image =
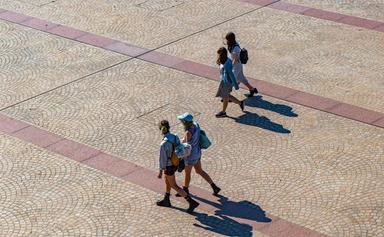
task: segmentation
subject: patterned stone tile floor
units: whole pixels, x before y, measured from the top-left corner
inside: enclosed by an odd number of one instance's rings
[[[0,133],[0,165],[1,169],[0,178],[0,236],[77,236],[186,236],[216,236],[220,233],[248,236],[265,236],[257,231],[252,232],[249,226],[201,212],[193,216],[176,209],[160,208],[154,205],[154,200],[160,199],[161,195],[111,176],[45,150]],[[173,201],[174,206],[181,208],[186,208],[184,202]],[[212,228],[211,232],[201,227]]]
[[[218,120],[213,115],[220,107],[219,101],[213,97],[218,83],[135,59],[128,62],[57,90],[8,109],[4,113],[76,141],[87,144],[153,170],[157,169],[156,159],[160,137],[155,123],[161,119],[166,118],[171,120],[175,131],[181,132],[181,128],[175,119],[175,115],[187,111],[192,111],[215,142],[215,146],[204,154],[204,166],[215,179],[217,183],[222,185],[226,196],[259,203],[268,212],[290,221],[329,235],[337,236],[382,233],[382,211],[384,186],[382,173],[384,162],[384,138],[382,129],[264,96],[248,100],[247,113],[242,114],[237,106],[230,105],[229,113],[233,118]],[[198,186],[209,190],[208,186],[198,177],[194,177],[194,183]],[[367,225],[367,215],[371,218],[379,218]],[[235,94],[241,98],[245,90]]]
[[[12,10],[29,15],[46,19],[61,24],[113,38],[117,39],[143,47],[152,49],[186,36],[192,33],[221,22],[229,18],[234,17],[255,9],[260,8],[260,6],[249,4],[242,4],[234,8],[231,0],[214,0],[210,1],[194,0],[165,0],[145,1],[95,0],[91,1],[75,0],[56,1],[42,6],[38,6],[18,1],[0,0],[0,7],[8,10]]]
[[[222,45],[224,33],[230,30],[237,32],[240,43],[249,50],[251,60],[246,68],[247,75],[262,80],[290,87],[299,90],[382,112],[384,107],[381,92],[384,88],[381,78],[383,71],[383,33],[359,28],[343,24],[267,8],[262,8],[258,5],[239,2],[233,8],[233,1],[220,1],[212,2],[194,0],[174,1],[166,1],[162,0],[146,2],[136,1],[107,1],[103,0],[91,1],[72,0],[68,1],[56,1],[45,5],[31,4],[21,1],[0,0],[0,7],[49,20],[55,22],[116,39],[142,47],[152,49],[160,47],[160,51],[209,65],[214,65],[216,49]],[[333,8],[365,9],[363,1],[344,1]],[[378,13],[384,10],[378,2]]]
[[[264,8],[247,15],[159,49],[159,51],[208,65],[214,66],[217,49],[222,46],[225,33],[229,31],[235,31],[240,42],[249,52],[250,61],[245,66],[246,75],[261,80],[266,81],[351,104],[382,112],[384,111],[384,101],[381,96],[384,86],[381,76],[384,72],[384,66],[382,58],[384,58],[384,33],[358,28],[337,23],[268,8]],[[205,42],[197,47],[190,47],[197,42]]]
[[[1,112],[72,140],[89,145],[152,170],[157,168],[156,160],[160,138],[155,123],[162,118],[171,119],[174,131],[182,131],[174,116],[185,111],[192,111],[216,144],[204,154],[204,167],[223,188],[226,197],[258,203],[266,211],[291,222],[330,236],[383,236],[384,194],[384,138],[383,129],[262,95],[248,101],[247,113],[243,114],[231,103],[228,113],[233,117],[219,120],[212,116],[221,106],[213,96],[217,87],[217,82],[123,56],[0,21],[0,39],[6,50],[0,66],[6,74],[1,77],[5,93],[0,102],[3,108],[15,101],[28,100]],[[1,133],[0,146],[2,185],[1,211],[2,236],[137,236],[174,235],[174,229],[184,229],[182,235],[207,235],[214,234],[192,225],[199,223],[191,216],[172,210],[159,210],[152,202],[160,195],[83,166]],[[332,92],[327,95],[343,101],[347,93],[338,90],[352,90],[351,98],[360,98],[353,89],[360,86],[362,93],[373,95],[357,105],[381,111],[382,103],[378,95],[381,85],[376,76],[381,73],[382,68],[377,59],[381,58],[380,33],[307,18],[269,9],[262,9],[241,18],[249,32],[258,32],[272,42],[279,38],[292,49],[274,44],[260,59],[261,66],[251,61],[261,72],[276,64],[272,59],[291,52],[280,68],[272,67],[270,79],[285,85],[284,75],[302,79],[301,83],[293,80],[297,85]],[[119,34],[132,37],[139,46],[154,47],[173,40],[171,31],[176,24],[165,24],[164,33],[157,38],[150,33],[142,37],[118,27],[116,31],[107,30],[101,21],[114,21],[102,15],[115,6],[102,2],[91,6],[90,2],[58,1],[52,4],[45,0],[32,2],[0,0],[0,7],[17,10],[54,21],[124,40]],[[162,9],[167,4],[157,1],[151,4],[132,2],[126,9],[119,7],[117,11],[133,10],[133,17],[142,18],[143,11],[150,16],[147,25],[134,24],[133,30],[142,27],[144,33],[163,19],[170,19],[178,14],[186,18],[173,21],[182,23],[175,37],[208,25],[209,19],[189,28],[184,26],[204,19],[204,14],[214,16],[221,9],[212,3],[200,18],[189,18],[176,8]],[[186,45],[194,36],[166,47],[162,51],[212,65],[213,54],[195,53],[216,48],[218,40],[224,32],[240,20],[235,20],[215,28],[195,38],[202,40],[199,49],[192,51]],[[339,84],[330,88],[332,82],[320,83],[318,87],[305,80],[304,76],[328,67],[319,77],[324,81],[328,76],[349,73],[353,76],[364,74],[369,78],[365,84],[357,80],[339,79]],[[324,42],[339,42],[338,46],[325,47],[322,55],[307,60],[297,52],[303,51],[302,45],[319,43],[316,34],[324,35]],[[213,222],[212,226],[229,225],[228,231],[250,231],[232,222],[228,224],[214,217],[210,219],[202,214],[206,224]],[[334,62],[340,65],[353,65],[357,57],[361,57],[361,67],[355,65],[357,72],[346,66],[341,68],[332,67],[328,55],[337,50]],[[180,217],[180,223],[169,228],[168,222],[155,221],[172,213]],[[371,47],[360,50],[354,42],[343,40],[340,35],[347,35],[364,43],[371,42]],[[242,4],[234,15],[255,9],[256,5]],[[267,19],[276,22],[284,18],[287,23],[275,24],[276,30],[270,33]],[[289,69],[286,62],[306,62],[302,68]],[[194,185],[210,190],[200,178],[194,176]],[[179,4],[186,12],[196,1]],[[241,39],[255,40],[237,28]],[[170,18],[155,15],[170,10]],[[309,66],[315,59],[320,60],[318,68]],[[250,25],[255,21],[263,22],[258,29]],[[62,55],[61,48],[72,49],[70,53]],[[25,75],[29,75],[29,81],[17,81]],[[53,91],[48,89],[74,81]],[[289,32],[298,32],[292,39],[288,39]],[[242,89],[234,95],[244,98]],[[229,12],[231,3],[227,1],[224,5]],[[301,43],[293,44],[295,39],[301,39]],[[350,104],[359,99],[347,99]],[[252,76],[261,74],[247,71]],[[372,70],[365,69],[369,63]]]
[[[314,0],[282,0],[285,2],[297,4],[330,11],[337,12],[349,15],[375,20],[384,21],[384,16],[383,12],[384,6],[384,0],[370,0],[372,1],[356,0],[352,1],[346,0],[324,0],[320,1]]]
[[[0,21],[0,42],[1,46],[0,63],[0,84],[1,88],[0,101],[0,107],[3,108],[38,95],[56,87],[60,86],[93,73],[120,62],[128,59],[129,57],[81,44],[56,36],[2,21]]]

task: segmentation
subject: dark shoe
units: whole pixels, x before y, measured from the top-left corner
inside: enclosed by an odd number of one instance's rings
[[[167,207],[171,207],[171,203],[169,197],[170,196],[166,194],[163,200],[159,201],[156,202],[157,206]]]
[[[195,208],[197,208],[199,205],[199,203],[194,200],[193,199],[189,197],[189,200],[187,200],[189,203],[189,208],[187,209],[187,213],[192,214]]]
[[[188,195],[189,195],[189,191],[188,187],[183,187],[183,189],[187,194]],[[177,197],[181,197],[181,195],[177,193],[175,196]]]
[[[244,110],[244,105],[245,107],[244,102],[244,100],[240,102],[240,107],[243,112]]]
[[[213,183],[211,186],[213,190],[213,195],[217,196],[218,194],[218,193],[222,190],[218,187]]]
[[[219,118],[220,117],[226,117],[226,115],[227,117],[226,112],[222,112],[222,111],[218,113],[215,115],[215,116]]]
[[[253,97],[255,93],[256,95],[258,92],[257,88],[254,88],[250,90],[250,93],[248,97]]]

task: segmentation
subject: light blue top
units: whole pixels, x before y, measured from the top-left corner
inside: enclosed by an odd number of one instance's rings
[[[237,64],[236,62],[233,66],[233,71],[235,75],[238,75],[238,73],[241,69],[242,71],[242,63],[240,61],[240,56],[241,48],[239,44],[237,43],[232,50],[232,52],[230,52],[229,56],[233,62],[233,55],[236,55],[238,59]]]
[[[192,146],[192,148],[191,153],[189,157],[185,158],[190,162],[196,161],[200,159],[202,155],[199,139],[200,137],[200,129],[199,125],[195,122],[193,124],[188,130],[191,134],[192,135],[190,140],[186,142]]]
[[[160,145],[159,167],[160,170],[165,170],[167,166],[172,166],[172,163],[170,158],[172,154],[173,149],[173,145],[174,143],[176,147],[180,142],[179,137],[175,135],[170,133],[167,133],[166,135],[165,133],[162,141]]]
[[[236,91],[237,90],[239,89],[239,86],[235,76],[233,72],[232,60],[228,58],[225,64],[221,67],[220,72],[220,78],[222,82],[226,85],[232,84],[232,87],[234,87]]]

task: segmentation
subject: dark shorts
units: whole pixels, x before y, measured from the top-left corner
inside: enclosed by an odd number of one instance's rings
[[[164,172],[164,174],[170,176],[174,175],[177,170],[177,167],[175,166],[167,166]]]

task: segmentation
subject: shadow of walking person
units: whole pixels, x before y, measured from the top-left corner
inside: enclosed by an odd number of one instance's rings
[[[215,215],[219,216],[223,216],[239,218],[259,222],[271,222],[272,220],[266,216],[265,211],[259,206],[251,202],[245,200],[236,202],[230,200],[226,197],[219,195],[219,203],[213,202],[200,197],[195,196],[196,199],[200,201],[210,205],[216,208]]]
[[[235,236],[248,237],[252,236],[253,227],[249,224],[241,223],[231,218],[237,218],[246,220],[251,221],[267,223],[273,221],[267,217],[265,211],[261,209],[261,207],[255,204],[248,201],[241,201],[237,202],[229,200],[228,198],[218,194],[218,202],[211,201],[197,196],[194,196],[195,199],[205,203],[214,207],[217,209],[214,215],[210,215],[203,213],[194,213],[195,219],[201,223],[192,224],[195,226],[216,233],[226,236]],[[171,208],[184,212],[186,211],[183,208],[173,207]]]
[[[232,236],[251,237],[252,235],[252,226],[245,224],[240,223],[232,219],[225,216],[212,216],[205,214],[200,213],[195,215],[196,216],[196,220],[200,222],[202,224],[194,224],[194,226],[219,234],[226,236]]]
[[[293,109],[292,107],[282,104],[275,104],[263,99],[263,97],[259,95],[258,96],[252,97],[248,97],[248,98],[245,102],[245,106],[260,108],[278,113],[285,116],[292,117],[297,117],[298,115],[292,111]]]
[[[260,116],[255,113],[245,111],[244,114],[238,117],[234,117],[228,116],[226,117],[233,119],[237,122],[243,124],[257,127],[269,130],[274,132],[287,134],[291,133],[291,131],[285,128],[280,124],[273,122],[268,118],[264,116]]]
[[[210,215],[203,213],[194,212],[195,219],[200,223],[194,223],[193,226],[200,228],[219,234],[226,236],[252,237],[252,230],[253,230],[252,226],[247,224],[241,223],[228,217],[223,215],[223,216],[215,214],[216,215]],[[171,208],[182,212],[187,213],[186,210],[181,208],[172,206]]]

